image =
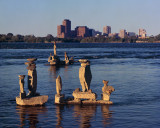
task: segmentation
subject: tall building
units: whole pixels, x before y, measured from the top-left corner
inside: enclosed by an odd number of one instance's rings
[[[71,21],[67,19],[65,19],[62,23],[62,25],[58,25],[57,28],[57,37],[60,38],[64,38],[71,37],[72,36],[71,29]]]
[[[111,27],[109,26],[104,26],[103,29],[103,34],[108,34],[108,36],[111,32]]]
[[[57,28],[57,37],[60,38],[65,38],[65,26],[62,25],[58,25]]]
[[[63,24],[64,27],[65,25],[65,33],[66,37],[70,37],[71,33],[71,21],[67,19],[65,19],[62,24]]]
[[[142,38],[146,38],[147,34],[146,35],[146,30],[144,29],[139,29],[139,37]]]
[[[125,29],[121,29],[119,35],[120,38],[124,38],[126,35],[126,30]]]
[[[75,28],[76,34],[77,32],[77,37],[83,37],[81,38],[85,37],[88,37],[89,35],[89,28],[85,26],[79,26]]]

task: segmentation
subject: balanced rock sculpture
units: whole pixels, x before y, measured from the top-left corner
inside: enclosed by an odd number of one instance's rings
[[[19,79],[20,91],[20,98],[22,99],[26,98],[26,92],[24,90],[24,81],[25,75],[19,75]]]
[[[40,96],[40,94],[36,92],[37,88],[37,77],[36,64],[33,62],[37,60],[36,58],[31,58],[26,60],[30,61],[25,63],[25,64],[29,66],[27,67],[28,71],[28,88],[29,92],[27,96],[26,95],[25,91],[24,90],[24,81],[25,75],[19,75],[19,79],[20,91],[20,96],[16,97],[16,103],[19,105],[34,105],[32,106],[38,105],[42,105],[47,102],[48,98],[48,97],[49,96],[45,95]]]
[[[64,94],[61,94],[62,88],[62,81],[60,76],[58,76],[56,80],[56,90],[57,94],[55,96],[55,103],[58,104],[63,103],[64,99]]]
[[[90,88],[90,85],[92,77],[91,71],[90,68],[90,62],[86,59],[80,59],[79,62],[81,63],[81,67],[79,69],[79,75],[80,83],[82,87],[82,91],[81,93],[80,89],[76,89],[73,93],[72,95],[74,96],[74,100],[76,101],[80,101],[82,99],[87,99],[91,101],[96,100],[96,96],[97,97],[95,93],[94,94]]]
[[[54,55],[52,56],[51,52],[50,55],[48,59],[48,61],[50,64],[51,65],[59,65],[60,63],[60,59],[57,55],[56,46],[56,42],[54,42]]]
[[[92,77],[91,71],[90,68],[90,62],[86,59],[80,59],[79,62],[81,63],[81,67],[79,69],[79,77],[82,88],[82,91],[85,92],[89,90],[90,89],[90,85]]]
[[[72,98],[64,99],[64,94],[61,94],[62,87],[62,83],[61,78],[60,76],[57,77],[56,82],[56,88],[57,94],[55,96],[55,103],[58,104],[113,104],[110,100],[110,96],[113,91],[115,91],[115,90],[112,86],[108,86],[108,81],[103,80],[104,86],[102,89],[102,95],[101,93],[102,99],[100,100],[96,100],[97,96],[97,94],[92,92],[91,88],[90,90],[90,85],[92,77],[91,71],[90,68],[90,62],[86,59],[80,59],[79,62],[81,63],[81,67],[79,69],[79,77],[80,83],[82,87],[82,91],[81,92],[80,88],[75,89],[72,94],[73,96]]]
[[[110,101],[110,96],[113,91],[115,91],[115,89],[111,86],[108,85],[108,82],[110,81],[107,81],[103,80],[104,87],[103,85],[102,90],[102,100],[109,101]]]
[[[28,71],[28,89],[29,91],[28,96],[34,96],[38,94],[36,94],[37,86],[37,77],[36,64],[33,62],[37,60],[36,58],[30,58],[32,59],[27,59],[29,62],[24,63],[29,66],[27,67]]]
[[[69,63],[69,58],[66,52],[65,51],[65,55],[63,56],[65,56],[65,60],[64,61],[67,66]]]
[[[74,62],[74,60],[72,56],[70,60],[66,52],[64,54],[65,59],[64,60],[60,60],[59,56],[57,54],[56,47],[56,43],[54,40],[54,54],[53,56],[50,52],[50,55],[48,59],[49,64],[52,66],[56,66],[67,65],[75,63]]]

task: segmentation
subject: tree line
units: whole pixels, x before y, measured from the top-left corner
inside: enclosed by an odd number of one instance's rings
[[[101,36],[95,37],[76,38],[60,38],[54,37],[50,34],[49,34],[45,37],[36,37],[33,35],[18,35],[20,34],[16,35],[11,34],[13,33],[7,33],[9,34],[4,35],[6,34],[0,34],[0,42],[21,42],[38,43],[51,43],[55,41],[60,42],[73,42],[90,43],[100,43],[98,42],[105,43],[115,42],[120,43],[128,43],[145,42],[150,42],[148,43],[156,42],[160,42],[160,34],[156,36],[151,36],[147,38],[139,38],[135,36],[131,37],[125,36],[127,37],[121,38],[116,36],[110,37]]]
[[[80,39],[72,38],[63,38],[65,39],[53,37],[51,34],[49,34],[45,37],[37,37],[33,35],[24,35],[26,36],[22,35],[17,34],[19,35],[14,35],[11,33],[7,33],[9,34],[4,35],[6,34],[0,34],[0,42],[22,42],[37,43],[51,43],[55,41],[60,42],[80,42]]]
[[[152,36],[145,38],[139,38],[135,36],[131,37],[127,36],[123,38],[121,38],[116,36],[110,37],[98,36],[100,37],[90,37],[84,38],[80,41],[83,43],[87,42],[90,43],[90,42],[95,43],[99,42],[104,43],[113,43],[111,42],[115,43],[113,42],[118,43],[129,43],[144,42],[152,43],[156,42],[160,42],[160,34],[156,36]]]

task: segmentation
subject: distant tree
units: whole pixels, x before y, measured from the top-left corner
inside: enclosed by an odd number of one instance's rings
[[[6,35],[1,35],[0,40],[0,42],[7,42],[6,37]]]
[[[45,37],[37,37],[36,40],[37,43],[44,43],[45,41]]]
[[[7,36],[8,37],[12,37],[14,35],[12,33],[8,33]]]
[[[156,36],[155,35],[155,39],[159,41],[160,39],[160,34]]]
[[[46,40],[44,40],[50,42],[54,40],[54,37],[50,34],[49,33],[46,37]]]
[[[36,37],[33,35],[26,35],[28,36],[24,36],[24,42],[28,42],[32,43],[36,42]]]

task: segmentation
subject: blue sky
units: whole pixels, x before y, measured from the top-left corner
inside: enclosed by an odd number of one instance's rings
[[[102,32],[103,30],[103,26],[109,25],[112,29],[112,33],[121,31],[119,29],[125,29],[129,32],[134,32],[138,33],[138,28],[142,28],[146,29],[148,35],[156,35],[160,34],[160,0],[0,0],[0,34],[6,34],[10,32],[14,34],[20,34],[24,35],[33,34],[36,36],[46,36],[47,34],[51,34],[56,37],[57,33],[57,25],[62,24],[63,19],[70,19],[72,23],[72,30],[77,26],[82,26],[84,25]]]

